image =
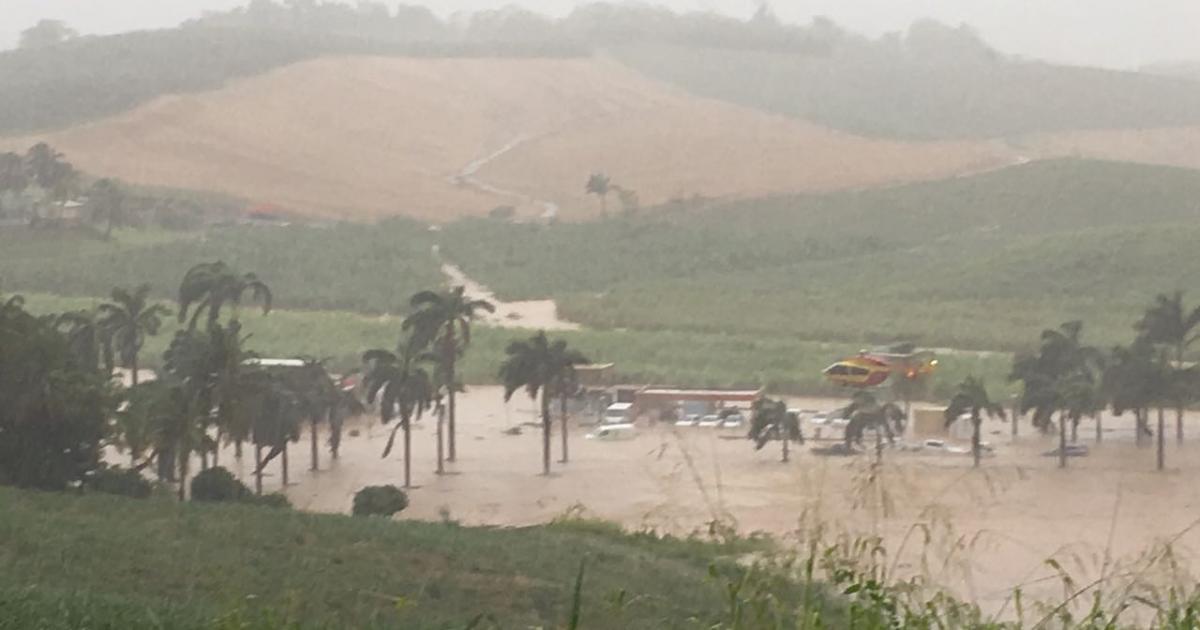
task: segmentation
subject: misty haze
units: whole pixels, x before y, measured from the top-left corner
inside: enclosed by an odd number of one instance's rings
[[[1200,343],[1200,3],[1099,1],[663,0],[658,4],[575,0],[382,2],[322,0],[0,0],[0,628],[256,628],[1195,628],[1200,609]]]

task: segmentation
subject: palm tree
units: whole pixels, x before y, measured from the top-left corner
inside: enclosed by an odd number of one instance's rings
[[[751,424],[748,437],[755,442],[755,450],[761,450],[771,439],[779,439],[782,446],[781,462],[789,462],[789,443],[793,441],[803,444],[804,440],[798,417],[795,413],[788,411],[785,401],[775,401],[765,397],[755,400],[752,406]]]
[[[975,467],[979,467],[981,456],[981,426],[984,413],[991,418],[1005,418],[1005,412],[1002,405],[991,400],[983,381],[972,376],[968,376],[964,381],[959,384],[957,390],[945,412],[945,421],[947,428],[964,414],[969,413],[972,424],[972,453]]]
[[[171,416],[177,411],[172,405],[171,384],[165,379],[133,386],[128,390],[127,405],[116,414],[115,430],[119,445],[129,452],[131,469],[140,469],[162,456],[162,453],[169,451],[171,442],[163,439],[164,431],[171,421]],[[143,459],[143,455],[148,451],[149,455]]]
[[[607,196],[610,192],[612,188],[611,180],[609,176],[603,173],[598,172],[590,175],[585,187],[586,194],[594,194],[600,199],[602,210],[602,215],[607,217]]]
[[[410,304],[416,310],[404,320],[402,329],[411,333],[411,344],[416,348],[423,348],[427,344],[432,343],[448,382],[453,383],[457,380],[456,365],[458,357],[462,356],[470,342],[471,324],[480,311],[494,312],[495,307],[487,301],[472,299],[466,296],[464,287],[460,286],[444,292],[422,291],[412,296]],[[456,389],[451,387],[448,391],[448,461],[456,461]]]
[[[170,316],[170,309],[160,304],[148,304],[147,299],[150,289],[149,284],[142,284],[132,291],[118,287],[112,290],[112,302],[101,304],[98,309],[100,324],[107,338],[111,340],[121,365],[131,370],[132,384],[135,388],[139,384],[138,357],[147,337],[157,335],[162,323],[162,317]]]
[[[232,319],[236,320],[241,301],[248,291],[252,300],[261,302],[264,315],[271,311],[272,295],[270,288],[253,273],[240,274],[222,261],[194,265],[185,275],[180,285],[178,298],[179,306],[178,318],[180,323],[187,321],[189,309],[195,306],[188,326],[194,329],[201,314],[207,311],[209,327],[215,325],[219,318],[221,309],[226,305],[232,306]]]
[[[96,311],[83,309],[59,314],[55,319],[55,327],[66,336],[69,348],[78,361],[89,370],[103,369],[106,375],[111,375],[114,361],[112,344]]]
[[[866,391],[856,391],[850,404],[841,410],[840,415],[849,420],[844,432],[844,438],[847,448],[854,443],[862,444],[865,431],[871,428],[876,434],[876,460],[882,460],[883,440],[885,435],[889,443],[894,443],[896,434],[903,434],[905,427],[905,418],[903,410],[897,405],[893,403],[880,404],[874,395]]]
[[[299,440],[300,427],[303,420],[303,406],[291,383],[279,374],[268,370],[256,370],[246,376],[254,383],[255,391],[251,396],[255,410],[250,429],[250,436],[254,444],[256,493],[262,494],[262,476],[264,468],[276,457],[280,457],[281,473],[281,484],[285,489],[289,484],[288,443]],[[264,446],[270,449],[265,456],[261,453]]]
[[[434,395],[434,386],[428,372],[417,364],[418,359],[415,348],[409,344],[401,344],[396,353],[378,349],[365,352],[362,360],[369,366],[365,379],[368,403],[373,403],[378,395],[381,421],[385,426],[399,413],[400,421],[392,430],[382,455],[385,459],[392,451],[397,430],[404,429],[404,487],[411,487],[411,421],[422,416],[432,403]]]
[[[195,452],[205,453],[208,447],[207,430],[213,405],[213,393],[216,386],[219,360],[218,350],[214,348],[213,336],[187,330],[179,330],[164,355],[164,376],[172,385],[172,412],[169,425],[164,431],[179,470],[179,499],[184,500],[190,457]]]
[[[548,476],[550,472],[550,399],[564,383],[568,381],[574,365],[586,362],[578,353],[567,349],[565,341],[550,342],[544,331],[540,331],[527,341],[513,341],[506,349],[507,357],[500,367],[499,375],[505,389],[504,401],[508,402],[518,389],[524,388],[532,399],[536,400],[540,390],[541,396],[541,413],[543,429],[543,472]]]
[[[1183,304],[1183,295],[1181,291],[1177,291],[1171,295],[1161,294],[1155,297],[1155,303],[1146,310],[1143,316],[1135,326],[1141,336],[1149,342],[1169,349],[1173,359],[1172,369],[1177,372],[1185,371],[1184,355],[1191,346],[1200,336],[1200,306],[1188,311]],[[1184,411],[1192,390],[1186,387],[1174,388],[1173,396],[1176,412],[1176,425],[1177,442],[1183,443],[1183,423]],[[1174,379],[1178,384],[1187,379]]]
[[[1104,362],[1102,354],[1095,348],[1083,345],[1081,340],[1083,324],[1077,320],[1060,325],[1059,329],[1049,329],[1042,332],[1038,354],[1021,355],[1016,358],[1009,379],[1023,383],[1018,409],[1022,414],[1033,410],[1033,424],[1044,432],[1048,430],[1055,414],[1059,414],[1059,466],[1067,467],[1066,436],[1066,425],[1069,420],[1076,422],[1085,415],[1097,409],[1100,405],[1099,384],[1102,378]]]

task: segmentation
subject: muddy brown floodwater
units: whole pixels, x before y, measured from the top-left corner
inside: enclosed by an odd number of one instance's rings
[[[1093,447],[1090,457],[1072,459],[1066,471],[1040,452],[1055,446],[1053,438],[1036,435],[1025,425],[1017,442],[1010,444],[1008,424],[988,424],[989,438],[999,452],[974,471],[968,456],[888,452],[878,483],[868,482],[869,458],[824,458],[797,447],[789,464],[781,464],[777,444],[756,452],[740,431],[669,427],[645,428],[629,441],[586,440],[587,427],[572,425],[570,464],[555,465],[552,477],[540,476],[540,437],[532,402],[522,396],[505,405],[498,387],[474,387],[459,399],[459,458],[442,477],[435,474],[434,425],[431,417],[415,424],[411,504],[403,518],[433,520],[448,518],[470,525],[516,526],[543,523],[572,510],[637,528],[684,534],[703,529],[716,518],[729,520],[742,532],[765,531],[792,541],[819,521],[831,532],[879,536],[897,558],[898,573],[921,574],[992,610],[1001,608],[1014,586],[1025,584],[1026,596],[1061,597],[1062,587],[1047,559],[1054,558],[1080,583],[1119,571],[1163,541],[1171,541],[1181,567],[1190,568],[1200,533],[1192,528],[1200,515],[1197,445],[1176,446],[1171,428],[1166,473],[1154,472],[1154,449],[1133,446],[1129,420],[1106,418],[1106,442],[1095,447],[1091,424],[1081,426],[1080,439]],[[380,458],[388,429],[366,416],[352,426],[360,434],[344,438],[341,459],[332,462],[323,449],[320,471],[309,472],[307,436],[291,448],[291,485],[285,491],[298,509],[348,513],[354,492],[368,484],[402,483],[402,449]],[[792,404],[821,409],[835,408],[837,400],[795,400]],[[246,477],[250,461],[239,464],[223,452],[222,462]],[[280,490],[276,464],[271,465],[265,491]],[[1200,445],[1200,418],[1188,417],[1187,430]],[[523,429],[518,436],[504,433],[515,426]]]

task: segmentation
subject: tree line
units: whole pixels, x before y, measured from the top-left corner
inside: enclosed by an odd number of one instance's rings
[[[116,178],[97,178],[89,176],[73,165],[66,156],[47,143],[41,141],[22,153],[12,151],[0,153],[0,225],[7,222],[46,227],[81,224],[88,225],[106,238],[110,238],[115,228],[138,226],[154,223],[168,229],[190,229],[220,217],[239,207],[231,200],[219,200],[213,195],[207,196],[202,203],[182,191],[152,191],[135,188]],[[68,216],[67,208],[73,201],[78,211]]]
[[[201,470],[218,472],[222,447],[233,446],[235,458],[242,459],[245,444],[252,446],[255,494],[262,495],[264,468],[278,459],[284,487],[288,486],[289,448],[307,428],[310,440],[310,469],[319,469],[319,433],[326,431],[330,456],[338,458],[345,418],[366,411],[354,391],[333,380],[319,359],[265,360],[249,347],[239,319],[243,304],[259,306],[265,316],[275,300],[270,287],[254,273],[243,273],[218,260],[193,266],[182,279],[175,308],[150,300],[150,285],[113,289],[111,299],[92,309],[40,316],[28,312],[20,295],[0,303],[0,483],[57,491],[88,484],[113,472],[140,476],[150,468],[163,483],[176,483],[179,500],[184,500],[193,461],[199,459]],[[368,404],[377,404],[383,424],[397,420],[381,456],[390,456],[398,431],[403,431],[404,486],[411,486],[411,422],[432,409],[437,415],[437,473],[458,456],[456,394],[465,390],[457,366],[470,344],[472,322],[494,306],[471,298],[460,288],[418,292],[411,298],[412,313],[404,319],[397,350],[373,349],[363,354],[363,386]],[[563,463],[567,461],[566,400],[577,388],[574,367],[587,359],[541,332],[528,340],[511,343],[499,372],[507,400],[522,387],[533,397],[542,396],[544,473],[550,470],[550,399],[556,396],[563,399]],[[162,370],[147,382],[138,366],[146,338],[159,334],[165,318],[175,314],[180,326],[163,355]],[[128,455],[127,468],[107,468],[102,453],[110,445]],[[120,385],[113,380],[115,367],[127,369],[127,382]],[[211,484],[211,475],[192,483]]]

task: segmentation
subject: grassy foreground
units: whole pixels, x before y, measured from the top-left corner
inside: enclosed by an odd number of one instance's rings
[[[580,561],[587,562],[582,600],[585,628],[654,628],[706,626],[721,615],[720,584],[710,576],[710,564],[728,565],[724,558],[762,548],[766,543],[743,541],[722,544],[621,534],[617,528],[578,521],[525,529],[490,529],[313,514],[251,507],[176,503],[164,500],[34,493],[0,487],[0,629],[321,627],[336,628],[465,628],[478,614],[491,617],[479,627],[566,627]]]

